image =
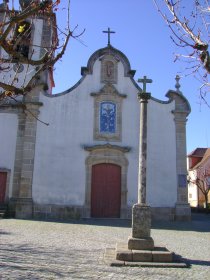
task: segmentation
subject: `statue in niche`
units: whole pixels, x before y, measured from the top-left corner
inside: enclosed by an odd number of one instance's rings
[[[115,77],[115,66],[113,62],[111,61],[104,61],[102,74],[103,76],[102,80],[103,79],[105,81],[112,81],[110,82],[114,81]]]
[[[111,61],[107,61],[105,66],[106,68],[106,76],[109,78],[113,78],[114,74],[114,63]]]

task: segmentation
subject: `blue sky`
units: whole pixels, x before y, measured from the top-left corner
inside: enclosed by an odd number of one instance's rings
[[[152,79],[153,83],[147,86],[153,97],[163,100],[167,100],[165,95],[169,89],[175,89],[175,77],[177,73],[182,77],[180,81],[181,86],[181,90],[190,103],[192,111],[188,118],[187,127],[187,151],[188,153],[197,147],[205,147],[210,146],[210,130],[209,126],[210,114],[210,109],[204,104],[200,105],[199,92],[199,87],[202,85],[192,76],[185,77],[184,70],[188,65],[178,61],[174,63],[174,53],[180,52],[170,38],[170,31],[157,11],[152,0],[71,0],[70,19],[71,29],[78,25],[76,32],[80,33],[85,28],[86,30],[80,40],[71,39],[65,55],[62,59],[56,66],[56,70],[54,75],[56,86],[53,93],[59,93],[73,86],[81,77],[80,72],[81,66],[86,66],[88,59],[97,49],[107,46],[107,35],[101,32],[109,27],[116,32],[111,38],[111,42],[112,46],[120,50],[126,55],[130,62],[132,69],[136,70],[135,80],[145,75]],[[60,8],[58,14],[58,24],[65,26],[66,22],[66,11],[61,9],[67,5],[68,0],[61,0]],[[208,100],[210,104],[209,96]]]

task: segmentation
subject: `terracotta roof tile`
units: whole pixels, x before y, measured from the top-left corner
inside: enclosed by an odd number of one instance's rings
[[[188,157],[203,157],[206,152],[208,149],[209,148],[197,148],[189,154],[188,153]]]
[[[201,161],[195,165],[192,169],[192,170],[195,169],[196,169],[204,163],[210,156],[210,148],[206,148],[206,150]]]

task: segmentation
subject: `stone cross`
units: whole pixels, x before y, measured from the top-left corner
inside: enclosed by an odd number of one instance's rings
[[[152,80],[151,79],[147,79],[146,75],[145,77],[144,75],[143,79],[138,79],[139,84],[140,83],[143,83],[143,93],[146,93],[146,84],[148,83],[152,83]]]
[[[128,248],[132,250],[152,250],[154,247],[154,240],[150,237],[151,227],[151,211],[150,207],[146,204],[146,184],[147,158],[147,104],[152,94],[146,92],[146,84],[153,82],[145,76],[137,81],[143,83],[143,91],[138,94],[139,99],[140,103],[140,122],[139,153],[139,163],[138,186],[138,203],[133,205],[132,214],[132,237],[128,241]]]
[[[103,33],[107,33],[108,35],[108,47],[110,44],[110,34],[113,33],[117,33],[115,32],[110,30],[110,28],[108,28],[108,31],[103,31]]]

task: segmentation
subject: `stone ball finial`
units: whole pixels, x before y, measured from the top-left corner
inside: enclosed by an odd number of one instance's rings
[[[175,78],[176,82],[175,87],[177,92],[180,93],[181,93],[180,88],[181,86],[179,82],[180,78],[179,74],[178,76],[177,74]]]

